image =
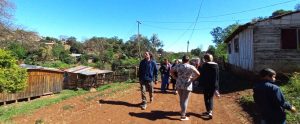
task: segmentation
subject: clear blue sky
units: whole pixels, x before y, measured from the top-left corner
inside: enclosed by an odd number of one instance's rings
[[[199,47],[206,50],[209,45],[213,45],[210,31],[217,26],[224,28],[229,25],[237,21],[242,24],[251,21],[252,18],[270,16],[272,12],[279,9],[294,10],[295,5],[300,2],[300,0],[11,0],[17,6],[14,15],[14,23],[23,27],[27,30],[38,32],[42,36],[49,36],[59,38],[60,35],[69,36],[74,36],[80,41],[90,38],[94,36],[101,37],[111,37],[116,36],[126,41],[133,35],[137,33],[137,20],[141,21],[140,32],[143,36],[151,37],[155,32],[164,44],[163,48],[167,51],[186,52],[187,48],[187,41],[190,40],[190,45],[189,50]],[[198,21],[193,32],[193,28],[200,8]]]

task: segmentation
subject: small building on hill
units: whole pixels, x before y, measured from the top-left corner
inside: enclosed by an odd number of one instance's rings
[[[225,41],[228,45],[228,58],[231,69],[238,71],[258,72],[260,70],[264,68],[272,68],[279,72],[289,72],[300,71],[300,11],[297,11],[273,17],[259,21],[242,25],[237,28]]]
[[[99,86],[107,82],[111,82],[112,80],[113,75],[113,71],[109,70],[102,70],[91,67],[85,66],[76,66],[78,67],[70,68],[65,70],[66,74],[66,77],[65,88],[71,89],[82,88],[94,88]]]
[[[64,76],[63,77],[64,72],[60,70],[52,68],[48,68],[40,66],[22,64],[20,66],[27,69],[28,75],[28,80],[27,82],[28,84],[24,91],[16,93],[0,93],[0,103],[4,101],[4,105],[7,101],[16,101],[16,103],[19,99],[23,99],[27,98],[29,101],[31,97],[36,97],[51,94],[60,92],[63,88],[63,84]]]

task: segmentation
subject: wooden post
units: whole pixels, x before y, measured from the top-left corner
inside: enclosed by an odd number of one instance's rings
[[[135,77],[139,76],[138,75],[138,68],[139,67],[135,66]]]
[[[27,101],[31,101],[31,100],[30,96],[28,99],[27,97]]]

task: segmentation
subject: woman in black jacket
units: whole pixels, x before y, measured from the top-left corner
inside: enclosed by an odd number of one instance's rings
[[[204,58],[205,63],[202,65],[201,70],[201,78],[203,82],[204,102],[205,101],[206,112],[203,113],[203,115],[207,115],[210,119],[212,118],[213,102],[213,98],[214,94],[217,90],[218,93],[219,85],[219,68],[217,63],[213,62],[213,56],[210,54],[206,54],[205,53]]]

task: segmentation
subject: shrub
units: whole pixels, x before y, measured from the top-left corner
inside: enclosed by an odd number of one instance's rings
[[[9,92],[7,93],[20,91],[24,89],[26,89],[25,88],[27,84],[27,78],[28,78],[26,69],[24,69],[18,66],[17,63],[16,59],[12,56],[11,52],[0,49],[0,92]]]
[[[54,61],[50,62],[46,62],[43,64],[41,64],[41,66],[53,68],[56,68],[63,69],[71,67],[73,65],[70,65],[60,61]]]
[[[288,84],[283,86],[282,89],[284,93],[285,97],[287,100],[288,101],[297,108],[299,112],[300,106],[300,73],[294,73],[290,78],[289,82]],[[287,122],[290,123],[300,123],[300,115],[298,114],[294,114],[290,112],[288,112],[287,115]]]
[[[19,59],[24,59],[26,56],[26,52],[27,52],[23,46],[22,45],[22,44],[16,42],[12,42],[12,44],[11,42],[8,48],[12,53],[12,54],[18,58]]]
[[[139,60],[136,58],[129,58],[125,60],[123,60],[121,61],[121,65],[124,66],[135,66],[139,64]]]

